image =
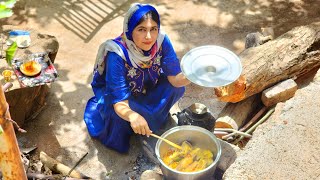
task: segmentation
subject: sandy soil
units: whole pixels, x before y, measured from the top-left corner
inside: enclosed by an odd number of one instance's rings
[[[119,35],[122,28],[123,15],[133,1],[111,0],[64,1],[60,0],[51,1],[45,0],[20,0],[15,7],[15,13],[13,17],[1,21],[1,24],[11,24],[16,25],[21,29],[36,29],[41,32],[57,36],[60,46],[59,51],[55,61],[55,65],[60,75],[58,80],[52,84],[46,109],[35,119],[27,123],[23,126],[29,132],[24,135],[19,135],[19,141],[26,146],[37,145],[38,151],[42,151],[72,167],[86,152],[90,153],[77,168],[81,172],[96,179],[106,179],[106,174],[112,170],[111,179],[126,179],[131,176],[137,176],[133,168],[138,155],[141,150],[133,137],[131,151],[127,154],[119,154],[102,146],[99,142],[94,141],[88,134],[82,118],[86,101],[93,95],[90,87],[91,73],[98,46],[105,40]],[[164,0],[162,1],[138,1],[145,3],[154,3],[161,15],[162,28],[167,32],[180,58],[192,48],[203,45],[217,45],[225,47],[239,54],[244,48],[244,40],[247,33],[259,31],[261,27],[273,27],[276,37],[296,26],[308,24],[320,20],[319,0],[306,1],[298,0],[284,1],[272,0],[268,1],[258,0],[253,1],[245,0],[211,0],[207,1],[201,0],[180,0],[174,1]],[[193,102],[200,102],[208,106],[215,117],[219,114],[225,103],[219,102],[214,98],[213,90],[209,88],[204,88],[194,85],[189,85],[185,96],[180,103],[181,109]]]

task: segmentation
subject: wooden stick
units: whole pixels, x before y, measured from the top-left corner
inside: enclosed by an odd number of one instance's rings
[[[246,124],[241,128],[240,127],[239,131],[243,132],[247,130],[252,124],[256,123],[256,122],[267,109],[267,107],[265,106],[261,109],[260,109],[258,113]]]
[[[220,135],[225,135],[230,134],[228,132],[220,131],[218,131],[214,130],[214,135],[217,135],[215,136]]]
[[[245,132],[245,133],[252,134],[252,133],[256,128],[257,126],[261,124],[266,120],[267,120],[270,115],[275,111],[275,107],[272,107],[260,120]],[[233,144],[237,144],[239,142],[244,138],[244,136],[240,136],[237,140],[233,142]]]
[[[67,176],[65,176],[64,180],[66,179],[66,177],[70,175],[71,173],[80,163],[88,154],[88,151],[86,154],[82,156],[78,162],[74,165],[75,166],[71,168],[67,175]]]
[[[182,147],[166,139],[154,134],[149,134],[154,137],[162,140],[172,146],[178,149],[182,150]]]
[[[231,128],[217,128],[214,130],[219,131],[221,131],[232,132],[232,133],[222,137],[225,137],[222,139],[227,139],[227,138],[237,134],[240,135],[245,136],[243,137],[251,138],[252,136],[250,134],[242,132],[239,131]]]
[[[45,165],[51,170],[58,173],[62,174],[64,176],[68,175],[69,171],[70,172],[71,168],[61,163],[47,155],[46,153],[41,151],[40,154],[40,158],[41,162]],[[90,179],[90,178],[86,176],[75,170],[73,170],[70,174],[70,177],[74,178],[83,179]]]

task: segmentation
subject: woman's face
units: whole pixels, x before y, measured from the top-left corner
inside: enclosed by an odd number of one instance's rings
[[[145,20],[144,21],[134,28],[132,35],[133,40],[136,46],[141,49],[145,51],[146,51],[150,50],[154,43],[155,43],[158,36],[158,27],[156,22],[150,18],[149,18]]]

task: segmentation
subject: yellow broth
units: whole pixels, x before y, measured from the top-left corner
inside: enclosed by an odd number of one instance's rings
[[[205,149],[201,149],[197,147],[193,147],[191,144],[186,141],[184,141],[181,145],[182,149],[183,150],[181,150],[174,148],[169,148],[167,152],[165,152],[163,158],[162,156],[162,161],[169,167],[178,171],[185,172],[196,172],[202,170],[206,168],[211,164],[213,163],[213,153],[209,150]]]

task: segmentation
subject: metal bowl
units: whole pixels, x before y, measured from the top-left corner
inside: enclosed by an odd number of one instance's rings
[[[160,167],[165,178],[165,179],[184,180],[193,180],[208,179],[212,179],[218,162],[220,158],[221,154],[221,147],[219,142],[215,135],[211,132],[203,128],[197,126],[187,125],[184,126],[178,126],[170,129],[164,133],[163,133],[161,137],[165,138],[177,144],[181,144],[184,141],[188,141],[194,146],[204,149],[208,149],[213,152],[214,160],[212,164],[205,169],[195,172],[182,172],[172,169],[163,162],[162,158],[171,146],[159,139],[156,144],[155,151],[157,158],[160,162]]]

